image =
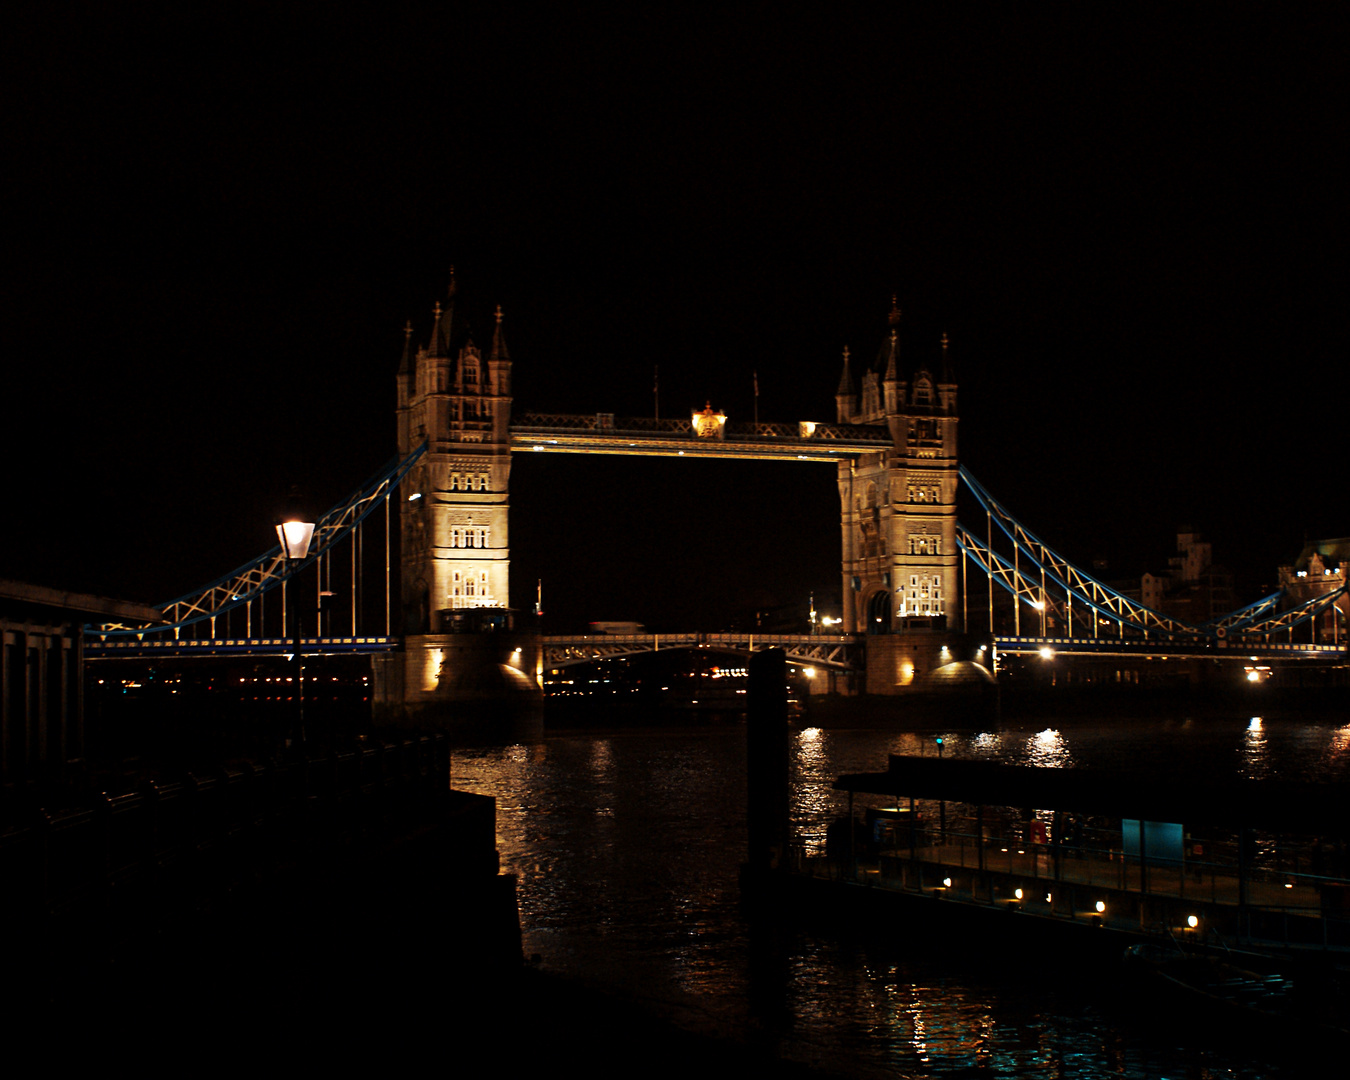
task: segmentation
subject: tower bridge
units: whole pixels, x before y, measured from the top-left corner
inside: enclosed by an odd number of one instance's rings
[[[842,634],[785,643],[799,662],[863,670],[869,693],[900,693],[940,665],[966,658],[992,670],[998,653],[1013,654],[1345,660],[1348,610],[1343,565],[1318,593],[1298,602],[1282,592],[1200,624],[1173,618],[1093,578],[1039,539],[1000,504],[957,460],[958,390],[944,337],[931,363],[903,364],[896,307],[876,357],[858,367],[845,349],[833,421],[743,422],[708,407],[669,418],[513,412],[512,364],[498,308],[488,349],[481,350],[456,314],[457,288],[453,275],[445,299],[434,306],[431,335],[415,348],[409,326],[396,378],[398,458],[318,523],[314,552],[291,564],[277,547],[204,588],[163,606],[162,625],[105,624],[89,628],[88,655],[257,653],[293,651],[297,635],[305,652],[376,651],[377,692],[386,705],[415,712],[454,703],[538,697],[543,666],[597,658],[609,650],[701,645],[748,651],[771,645],[761,635],[652,635],[630,642],[532,635],[511,624],[509,494],[514,453],[605,454],[833,463],[840,502]],[[287,582],[316,597],[307,615],[312,636],[287,623]],[[958,488],[977,502],[983,521],[957,522]],[[402,586],[393,596],[394,565]]]

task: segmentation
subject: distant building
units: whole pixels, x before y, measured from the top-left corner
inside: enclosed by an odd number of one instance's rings
[[[1168,616],[1193,624],[1207,623],[1235,609],[1237,605],[1232,572],[1212,562],[1212,544],[1203,540],[1199,532],[1188,526],[1182,526],[1177,533],[1177,553],[1168,559],[1169,571],[1161,574],[1145,573],[1141,579],[1138,596],[1145,606]]]
[[[1306,543],[1292,564],[1278,567],[1278,579],[1291,607],[1331,593],[1345,585],[1347,570],[1350,566],[1350,538],[1341,538]],[[1338,632],[1328,617],[1319,628],[1319,635],[1330,642]],[[1336,605],[1342,613],[1344,619],[1350,619],[1350,598],[1342,596]]]

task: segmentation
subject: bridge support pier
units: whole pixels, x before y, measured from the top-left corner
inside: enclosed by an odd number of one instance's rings
[[[895,634],[872,635],[865,637],[866,661],[865,692],[874,695],[891,695],[926,692],[963,692],[996,694],[997,687],[991,671],[992,643],[990,638],[941,630],[910,630]]]
[[[372,711],[377,726],[445,731],[458,738],[495,741],[538,735],[542,730],[543,696],[540,678],[542,652],[539,634],[513,631],[408,635],[403,651],[377,658],[374,663]]]

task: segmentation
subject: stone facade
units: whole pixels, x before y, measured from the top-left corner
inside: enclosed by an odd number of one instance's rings
[[[928,629],[962,630],[958,575],[960,559],[956,541],[957,445],[957,386],[951,373],[944,334],[937,378],[924,366],[909,375],[900,360],[899,309],[892,305],[890,331],[875,362],[855,382],[847,349],[836,401],[839,423],[887,426],[894,448],[838,464],[838,482],[841,505],[843,611],[844,627],[848,632],[867,633]]]
[[[482,608],[505,608],[509,602],[509,505],[511,366],[498,307],[491,345],[485,358],[464,320],[456,317],[456,285],[452,275],[446,302],[435,306],[429,343],[412,351],[410,328],[398,379],[399,454],[405,456],[425,441],[429,449],[404,482],[405,499],[401,502],[401,575],[405,635],[452,631],[457,613]]]
[[[404,651],[376,662],[374,694],[377,718],[388,724],[482,726],[497,731],[537,726],[542,699],[539,635],[517,631],[509,604],[509,517],[511,361],[503,334],[501,309],[496,311],[491,343],[484,355],[457,305],[457,285],[452,274],[445,301],[434,306],[432,331],[426,344],[413,349],[411,326],[405,332],[405,346],[397,378],[398,449],[403,457],[424,443],[428,449],[403,482],[400,506],[400,570]]]

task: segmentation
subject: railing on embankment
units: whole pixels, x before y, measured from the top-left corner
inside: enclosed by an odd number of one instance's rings
[[[1350,959],[1350,880],[1290,870],[1259,872],[1241,878],[1226,866],[1192,860],[1186,866],[1141,865],[1117,850],[1081,848],[1068,854],[1049,844],[991,844],[975,835],[948,830],[943,843],[881,850],[858,857],[795,856],[791,868],[796,875],[930,898],[973,909],[1003,910],[1057,923],[1222,946],[1329,949]]]

